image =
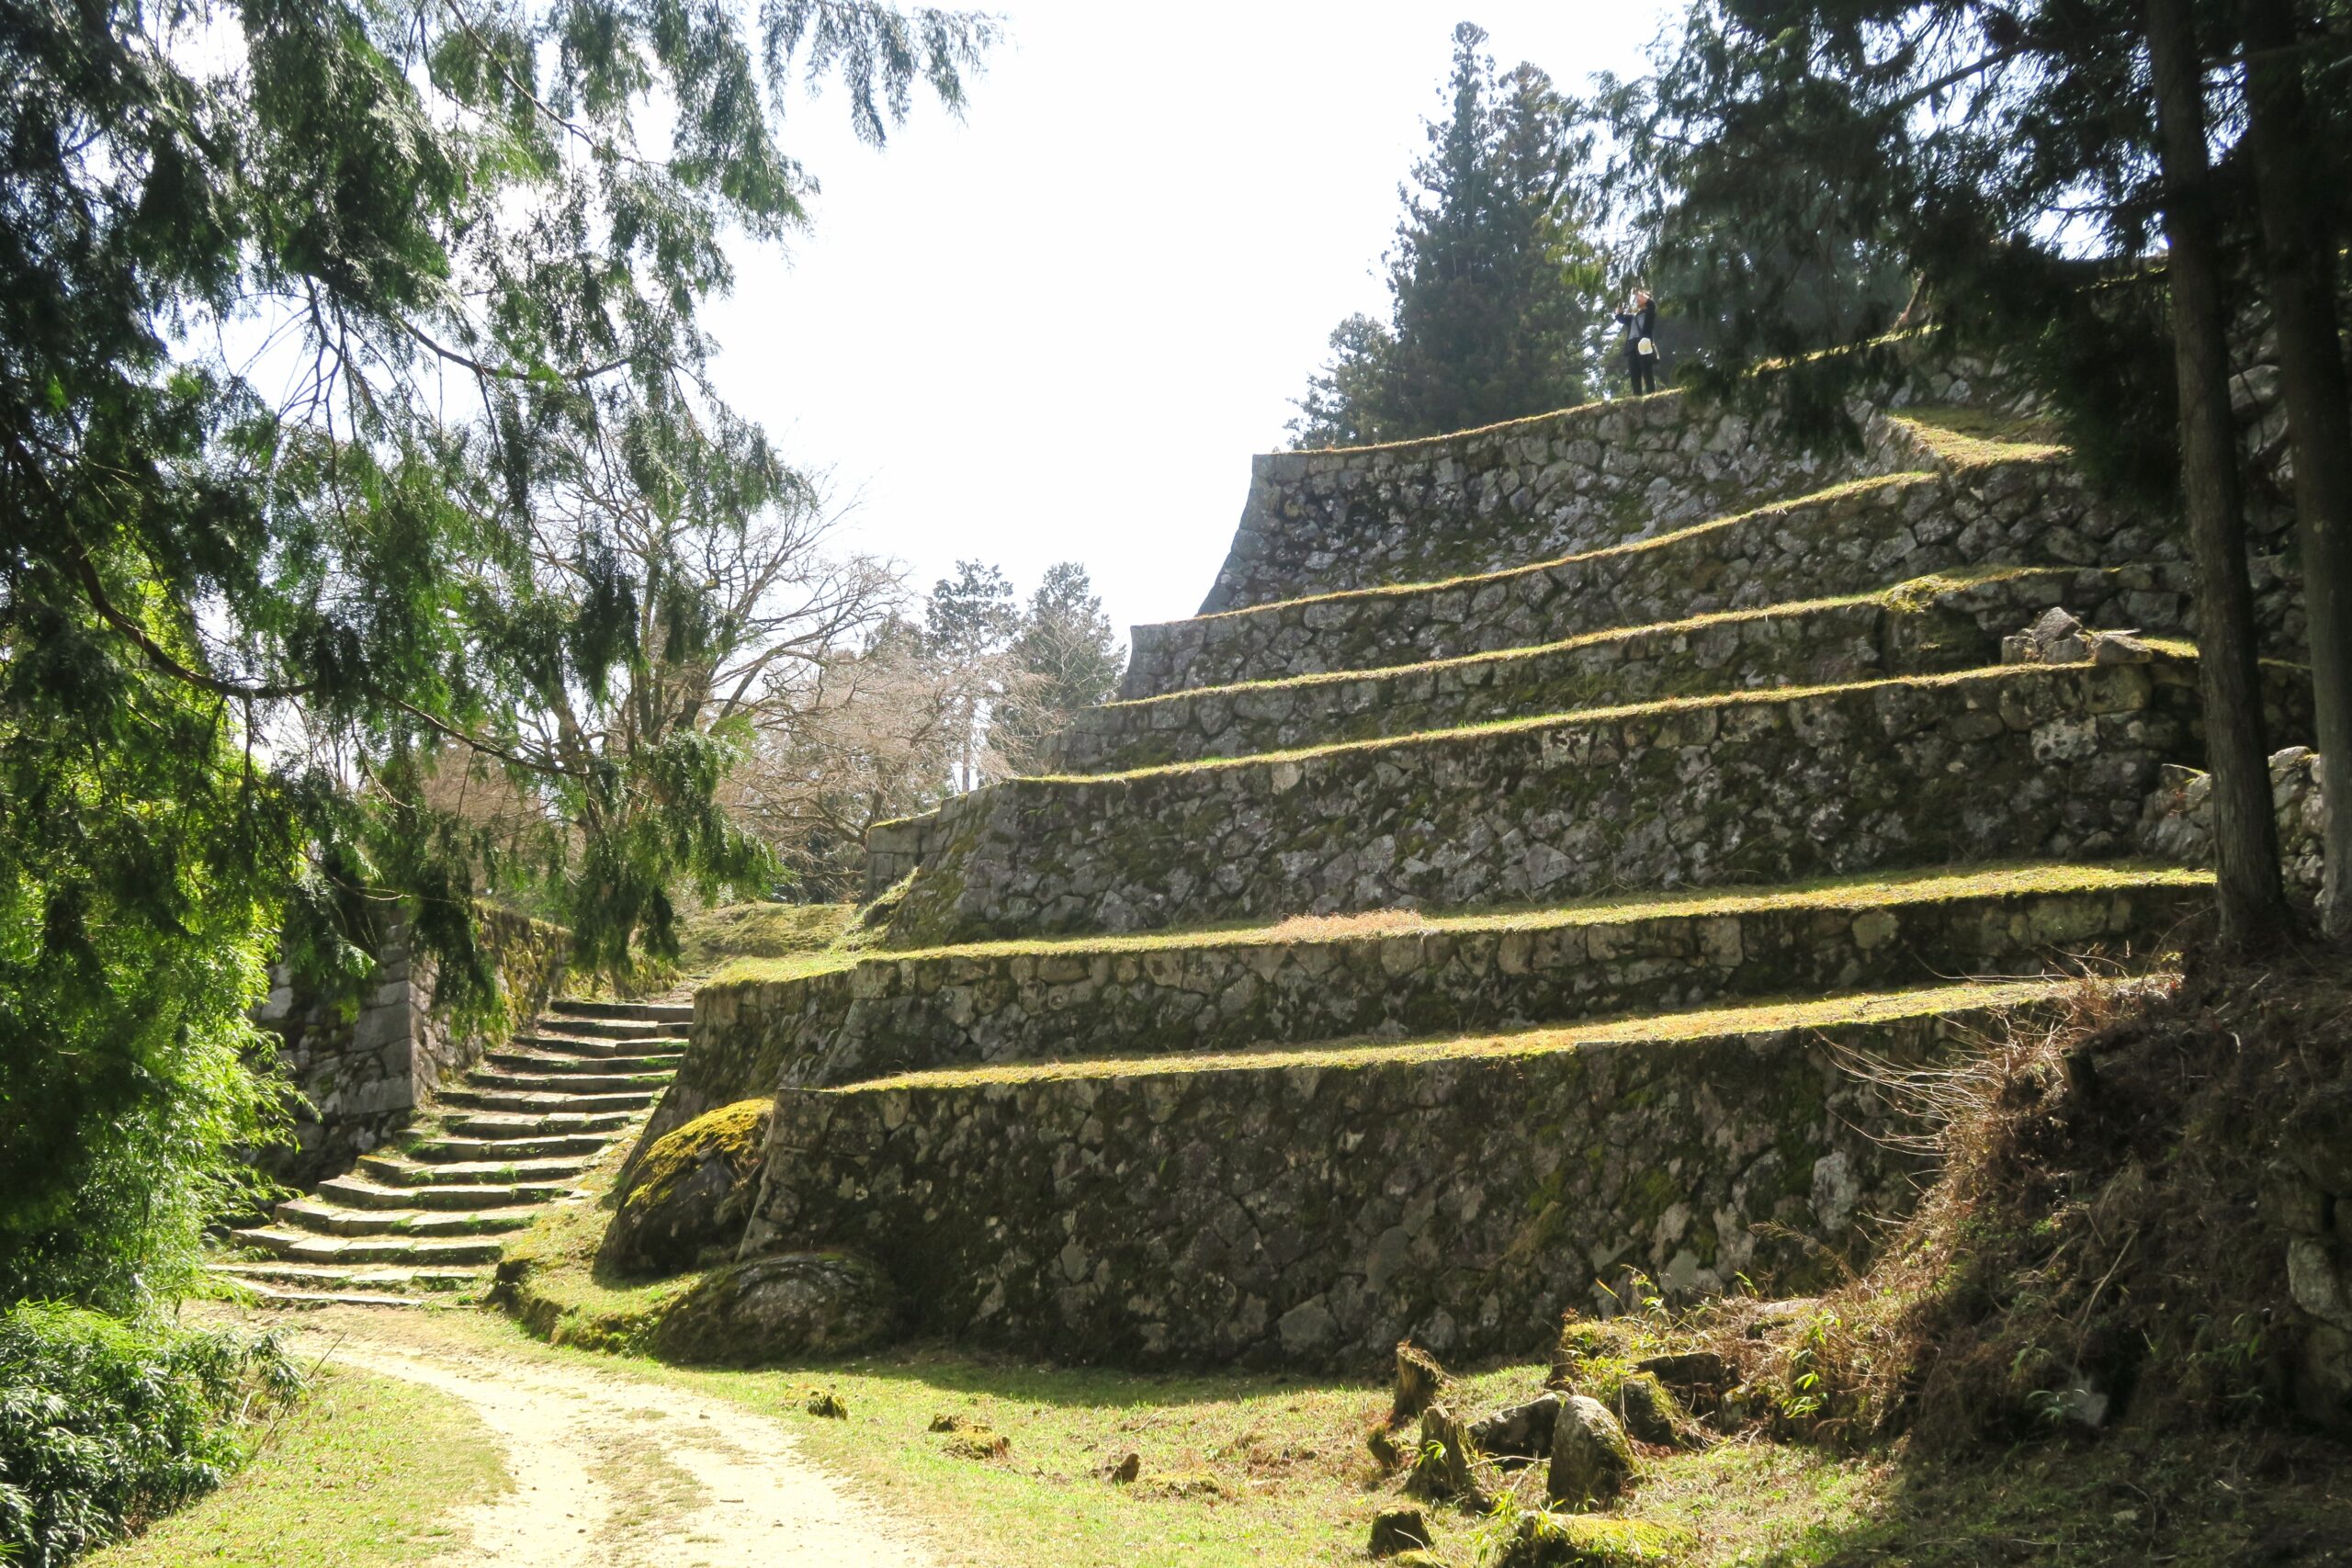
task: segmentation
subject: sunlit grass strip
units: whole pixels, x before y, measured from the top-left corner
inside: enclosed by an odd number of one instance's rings
[[[1175,1056],[1108,1056],[1074,1061],[1014,1063],[967,1068],[911,1072],[848,1086],[804,1091],[840,1096],[1133,1077],[1306,1068],[1353,1068],[1461,1059],[1510,1060],[1606,1045],[1679,1043],[1849,1025],[1872,1025],[1942,1017],[1984,1016],[2051,999],[2080,980],[2045,978],[1969,983],[1904,991],[1758,1003],[1736,1008],[1631,1016],[1589,1024],[1396,1043],[1349,1043]]]

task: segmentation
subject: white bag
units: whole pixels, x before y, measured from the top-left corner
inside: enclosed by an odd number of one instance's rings
[[[1652,339],[1648,337],[1643,337],[1638,341],[1637,351],[1640,355],[1646,357],[1655,356],[1657,352]]]

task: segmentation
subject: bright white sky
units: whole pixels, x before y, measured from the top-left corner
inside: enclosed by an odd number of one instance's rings
[[[1376,265],[1398,214],[1396,190],[1434,113],[1462,6],[1396,0],[1196,0],[1177,7],[1113,0],[1000,0],[1007,29],[959,124],[929,104],[877,153],[855,144],[838,95],[794,103],[791,150],[821,182],[811,232],[785,256],[745,252],[735,297],[712,310],[720,389],[808,468],[831,469],[839,496],[859,500],[839,542],[903,562],[920,591],[967,557],[1002,565],[1024,598],[1048,563],[1082,560],[1118,627],[1192,615],[1221,561],[1246,493],[1249,456],[1283,445],[1284,423],[1340,318],[1385,304]],[[1633,71],[1676,0],[1484,0],[1470,10],[1501,66],[1530,59],[1572,91],[1594,70]]]

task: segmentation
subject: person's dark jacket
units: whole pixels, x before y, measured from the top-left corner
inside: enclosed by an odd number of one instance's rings
[[[1639,342],[1645,338],[1656,338],[1657,310],[1654,300],[1644,304],[1634,310],[1615,312],[1615,320],[1625,328],[1624,344],[1629,354],[1636,352]]]

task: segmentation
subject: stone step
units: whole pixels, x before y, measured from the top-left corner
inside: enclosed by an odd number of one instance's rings
[[[2029,975],[2077,961],[2145,959],[2211,903],[2210,873],[2121,862],[1907,870],[1805,885],[1611,898],[1551,908],[1427,919],[1408,913],[1289,921],[1276,926],[862,954],[852,968],[780,980],[731,982],[710,992],[714,1020],[751,1021],[775,1057],[769,1081],[835,1085],[909,1070],[1012,1061],[1229,1050],[1261,1041],[1379,1040],[1560,1023],[1618,1013],[1719,1006],[1754,998],[1897,987],[1960,976]]]
[[[562,1188],[594,1163],[586,1155],[550,1158],[522,1158],[505,1161],[423,1163],[396,1155],[372,1154],[361,1156],[357,1168],[366,1175],[392,1187],[422,1187],[513,1184],[543,1184]],[[458,1140],[458,1146],[479,1146]],[[415,1205],[424,1207],[425,1201],[419,1198]]]
[[[499,1136],[423,1136],[404,1150],[412,1159],[424,1165],[463,1166],[469,1172],[482,1168],[501,1168],[508,1162],[531,1164],[564,1156],[595,1156],[615,1141],[610,1134],[591,1132],[557,1134]]]
[[[1909,473],[1858,481],[1646,539],[1479,576],[1338,592],[1133,628],[1131,661],[1119,695],[1127,699],[1327,671],[1376,669],[1554,642],[1611,628],[1650,626],[1717,612],[1879,590],[1911,578],[1992,566],[2113,566],[2103,598],[2068,606],[2095,624],[2164,633],[2186,631],[2190,573],[2184,561],[2154,558],[2156,542],[2126,526],[2095,539],[2069,522],[2111,526],[2116,520],[2087,505],[2079,478],[2054,454],[1958,464],[1948,473]]]
[[[637,1060],[648,1055],[674,1055],[684,1051],[688,1045],[686,1039],[668,1036],[652,1036],[633,1040],[595,1039],[548,1032],[542,1028],[512,1036],[510,1046],[582,1060]]]
[[[579,1016],[564,1013],[544,1013],[535,1022],[535,1031],[575,1039],[630,1042],[674,1036],[675,1027],[668,1021]]]
[[[2149,664],[2034,666],[1700,698],[1096,778],[1016,779],[956,798],[925,821],[905,824],[884,849],[922,867],[891,918],[888,945],[901,949],[1095,931],[1115,932],[1403,908],[1442,909],[1564,902],[1621,889],[1784,883],[1924,864],[2114,857],[2126,852],[2159,767],[2192,754],[2193,661],[2161,655]]]
[[[478,1210],[345,1208],[314,1197],[283,1201],[276,1206],[275,1217],[279,1226],[337,1236],[409,1236],[435,1239],[492,1235],[517,1229],[528,1224],[537,1211],[534,1205]]]
[[[618,1132],[628,1122],[630,1112],[623,1110],[519,1111],[477,1111],[469,1110],[443,1118],[444,1134],[487,1141],[509,1141],[538,1135]]]
[[[486,1064],[507,1072],[521,1075],[585,1076],[667,1077],[684,1057],[684,1051],[604,1056],[588,1056],[510,1047],[490,1050],[483,1058]]]
[[[658,1087],[615,1092],[577,1092],[571,1090],[513,1089],[499,1084],[484,1085],[470,1081],[466,1087],[443,1090],[438,1098],[444,1105],[477,1111],[520,1113],[588,1113],[639,1111],[651,1104],[660,1092]]]
[[[2052,605],[2114,603],[2121,572],[2045,567],[1923,579],[1873,594],[1815,600],[1588,634],[1566,641],[1397,667],[1195,689],[1083,709],[1055,739],[1049,773],[1099,773],[1464,727],[1487,722],[1730,691],[1831,683],[1883,675],[1931,673],[1999,664],[2001,639]]]
[[[435,1238],[399,1236],[339,1236],[274,1225],[232,1231],[234,1241],[283,1259],[322,1264],[442,1266],[495,1263],[501,1254],[501,1243],[494,1237]]]
[[[1923,1162],[1886,1136],[1908,1126],[1857,1061],[1890,1069],[1937,1061],[1991,1026],[1996,1010],[2052,1004],[2065,987],[2039,982],[1936,987],[1636,1018],[1544,1031],[1153,1059],[1006,1065],[778,1092],[772,1144],[793,1156],[769,1164],[745,1246],[762,1251],[852,1247],[876,1259],[906,1293],[912,1333],[1118,1365],[1254,1362],[1364,1367],[1406,1336],[1455,1361],[1541,1353],[1566,1307],[1596,1310],[1639,1269],[1672,1300],[1730,1288],[1744,1276],[1763,1290],[1800,1294],[1838,1279],[1838,1255],[1865,1244],[1872,1217],[1901,1213],[1915,1198]]]
[[[627,1072],[547,1071],[518,1070],[500,1062],[473,1069],[465,1080],[471,1089],[515,1093],[537,1092],[580,1095],[657,1093],[673,1075],[671,1071]]]
[[[336,1307],[354,1307],[395,1310],[413,1310],[429,1304],[425,1299],[415,1295],[352,1292],[323,1292],[275,1286],[253,1280],[239,1281],[240,1287],[260,1305],[280,1311],[321,1310]]]
[[[492,1277],[487,1269],[473,1268],[419,1269],[352,1267],[283,1262],[285,1261],[218,1261],[206,1265],[210,1273],[249,1283],[305,1293],[318,1292],[390,1294],[411,1297],[469,1294],[488,1288]]]
[[[550,1003],[548,1013],[556,1016],[583,1019],[684,1024],[691,1022],[693,1012],[692,1001],[675,1002],[647,1001],[627,1002],[563,999]]]
[[[382,1185],[353,1174],[328,1179],[315,1190],[316,1198],[345,1208],[402,1210],[428,1209],[461,1211],[496,1209],[550,1201],[574,1190],[568,1183],[508,1181],[486,1183],[445,1182],[417,1185]]]

